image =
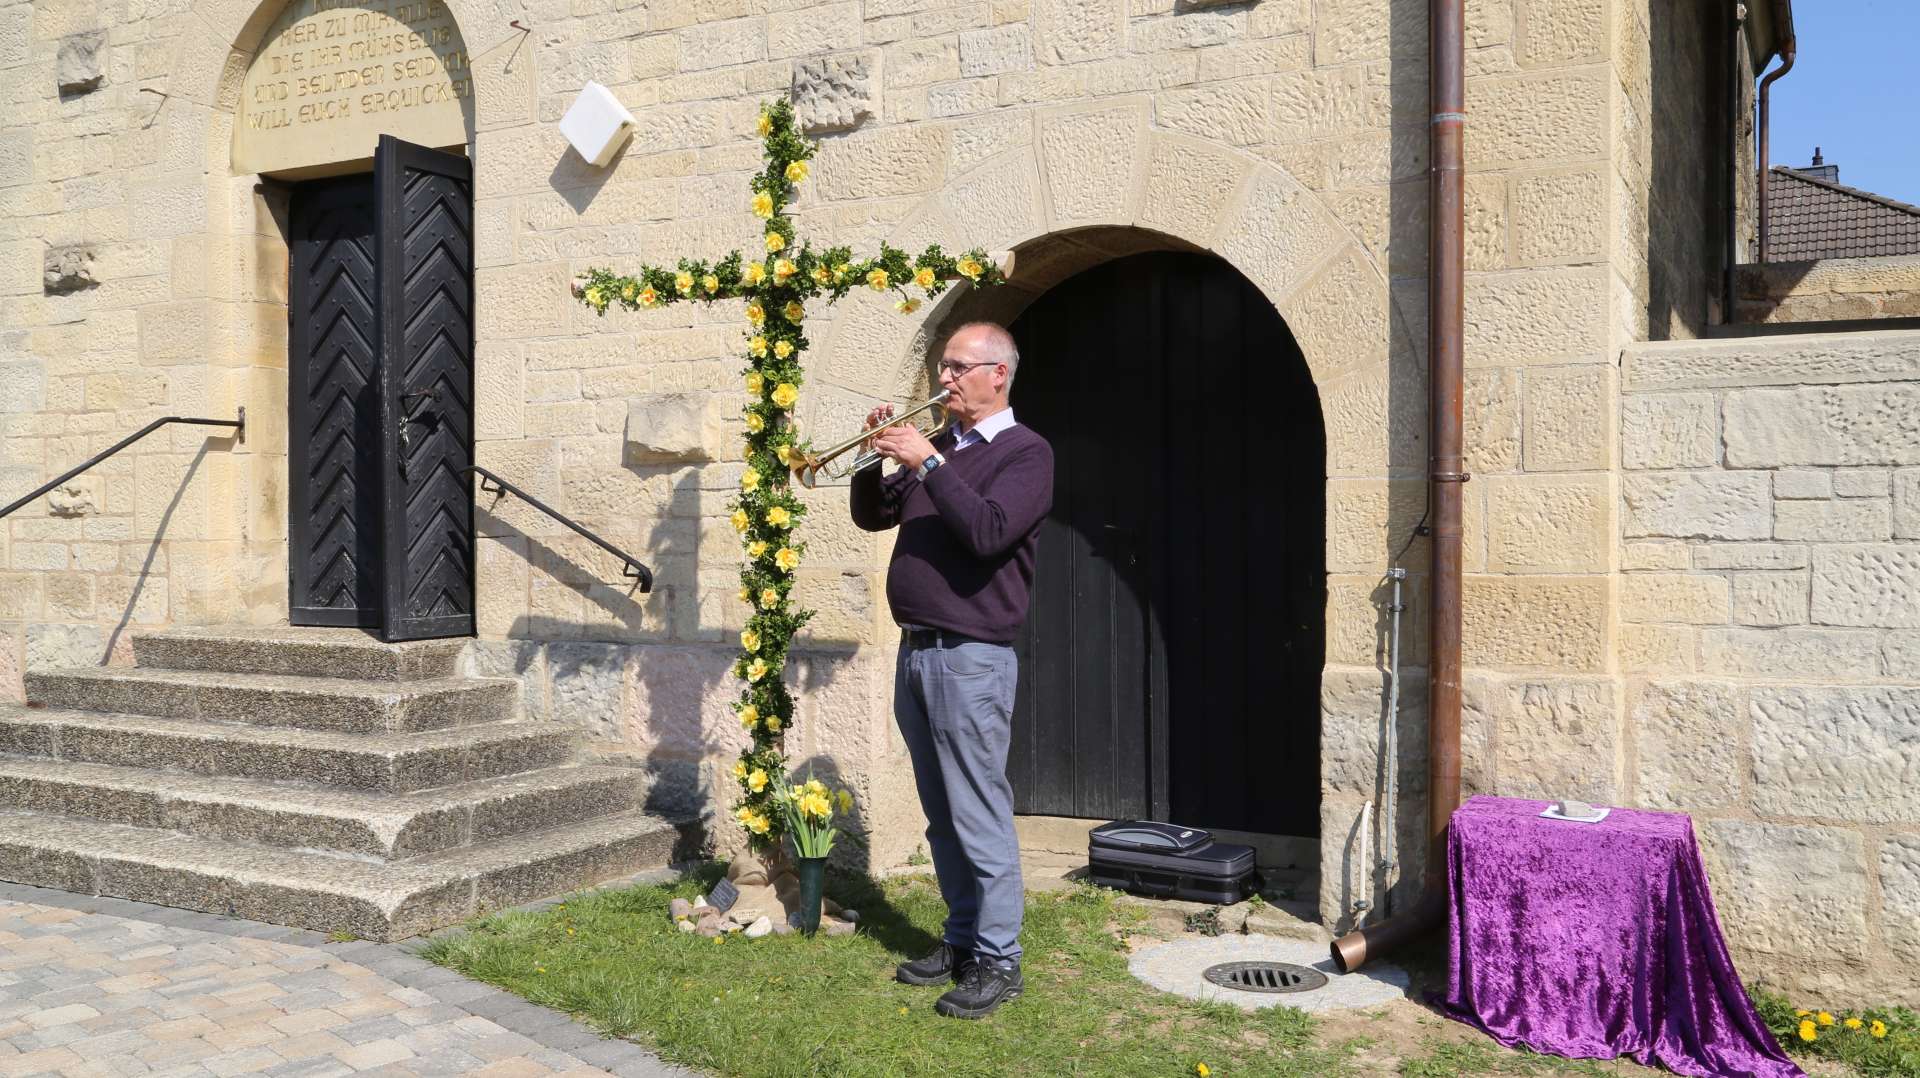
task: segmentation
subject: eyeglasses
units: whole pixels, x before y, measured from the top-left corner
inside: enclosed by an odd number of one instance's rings
[[[997,361],[978,361],[970,363],[944,360],[937,365],[940,371],[957,379],[963,376],[970,370],[976,367],[998,365]]]

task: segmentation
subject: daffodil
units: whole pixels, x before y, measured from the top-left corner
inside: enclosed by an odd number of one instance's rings
[[[773,350],[775,357],[783,360],[791,356],[794,350],[793,345],[788,341],[783,339],[775,342]]]
[[[792,183],[799,183],[808,179],[809,169],[808,163],[803,160],[797,160],[787,164],[784,175],[787,180]]]
[[[749,774],[748,781],[749,788],[756,793],[763,791],[767,785],[768,777],[764,770],[756,768]]]
[[[935,283],[935,273],[931,267],[921,267],[914,272],[914,284],[923,289],[930,289]]]
[[[783,528],[788,527],[791,521],[791,512],[783,506],[776,505],[769,508],[765,515],[766,523],[773,527]],[[784,458],[786,446],[779,446],[776,451]]]
[[[758,434],[764,430],[765,420],[759,413],[750,410],[745,413],[745,424],[750,433]]]
[[[921,305],[919,300],[910,298],[903,298],[895,303],[895,308],[899,313],[906,314],[910,314],[917,310]]]
[[[977,281],[983,272],[984,268],[979,262],[970,257],[964,257],[957,262],[956,270],[971,281]]]
[[[748,545],[748,551],[750,556],[757,559],[764,554],[769,545],[764,541],[754,541]]]
[[[824,794],[826,789],[823,783],[817,779],[809,779],[805,784],[803,789],[810,793],[820,794]]]
[[[757,682],[767,674],[769,667],[763,659],[757,657],[746,667],[746,678],[751,682]]]
[[[730,517],[730,522],[737,532],[744,533],[750,525],[750,517],[744,509],[736,509]]]
[[[748,303],[745,314],[748,320],[756,328],[763,324],[765,317],[764,308],[757,302]]]
[[[760,717],[756,707],[750,704],[742,707],[737,714],[743,727],[751,729],[758,724]]]
[[[794,570],[799,562],[799,555],[790,547],[783,547],[776,554],[774,559],[777,566],[783,570],[788,571]]]
[[[882,268],[875,268],[867,274],[866,280],[869,287],[876,291],[885,291],[889,285],[889,276],[886,270]]]
[[[771,195],[765,192],[754,194],[752,201],[752,211],[755,216],[763,219],[770,219],[773,215],[773,201]]]
[[[755,335],[750,339],[748,347],[750,354],[756,358],[764,358],[768,350],[768,342],[764,335]],[[750,375],[750,379],[757,379],[762,377],[757,373]],[[758,395],[758,391],[749,387],[749,392]]]
[[[1888,1029],[1884,1022],[1880,1020],[1874,1020],[1869,1027],[1869,1034],[1875,1038],[1883,1038],[1887,1035]]]
[[[776,231],[768,231],[764,238],[765,249],[770,253],[775,253],[781,251],[786,247],[787,241],[784,235]]]
[[[801,323],[805,317],[805,310],[803,305],[797,300],[787,302],[782,311],[783,316],[790,322],[797,324]]]
[[[1800,1021],[1798,1028],[1798,1035],[1804,1042],[1813,1042],[1817,1036],[1815,1022],[1809,1019]]]
[[[694,276],[689,272],[682,271],[675,275],[675,289],[682,295],[690,295],[694,287]]]
[[[756,134],[764,139],[772,133],[772,120],[770,112],[762,111],[759,115],[756,124]]]
[[[742,474],[740,481],[741,489],[749,491],[756,489],[762,478],[756,469],[748,468]]]
[[[797,387],[788,382],[781,382],[773,391],[770,396],[771,400],[779,407],[783,409],[791,409],[797,400]]]
[[[759,604],[762,609],[772,609],[780,603],[780,597],[776,589],[769,587],[763,587],[759,593]]]
[[[717,293],[720,286],[718,275],[708,274],[702,277],[701,284],[704,290],[711,294]]]
[[[751,629],[741,631],[740,642],[743,649],[750,652],[758,651],[761,641],[759,633]]]

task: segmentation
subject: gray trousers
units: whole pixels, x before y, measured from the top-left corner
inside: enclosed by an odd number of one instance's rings
[[[1018,839],[1014,828],[1012,793],[1006,773],[1018,663],[1013,648],[978,641],[942,647],[901,645],[896,668],[895,715],[911,758],[920,801],[929,822],[926,835],[942,895],[949,909],[943,939],[954,947],[986,958],[1017,959],[1024,904]]]

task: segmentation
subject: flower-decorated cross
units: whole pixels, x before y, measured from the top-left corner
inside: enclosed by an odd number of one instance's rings
[[[713,263],[681,258],[673,269],[645,264],[632,276],[594,267],[575,286],[575,295],[601,315],[614,303],[631,310],[688,301],[744,300],[746,321],[745,468],[730,517],[747,553],[738,596],[751,610],[732,672],[745,682],[734,710],[752,738],[732,770],[742,792],[734,813],[756,851],[775,846],[790,824],[774,796],[787,782],[782,733],[792,721],[793,703],[781,675],[793,637],[814,613],[794,604],[790,593],[806,546],[794,533],[806,509],[790,489],[790,467],[807,446],[796,436],[793,413],[804,378],[801,358],[809,343],[803,331],[808,302],[824,296],[830,305],[858,286],[900,293],[895,309],[910,314],[922,303],[907,288],[933,298],[961,277],[977,285],[999,284],[1005,277],[980,249],[953,258],[932,244],[916,257],[882,242],[878,257],[860,260],[846,246],[818,250],[799,240],[785,211],[817,148],[796,132],[790,103],[782,99],[762,108],[757,123],[767,165],[751,181],[753,214],[765,221],[764,253],[745,257],[737,250]]]

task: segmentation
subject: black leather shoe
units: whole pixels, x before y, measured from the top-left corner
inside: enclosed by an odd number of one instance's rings
[[[896,979],[909,985],[930,986],[959,981],[975,962],[971,952],[962,951],[943,941],[936,949],[919,959],[899,964],[896,970]]]
[[[944,994],[935,1004],[937,1013],[950,1017],[976,1019],[987,1017],[1002,1004],[1021,995],[1023,990],[1023,981],[1018,960],[981,960],[964,971],[957,987]]]

